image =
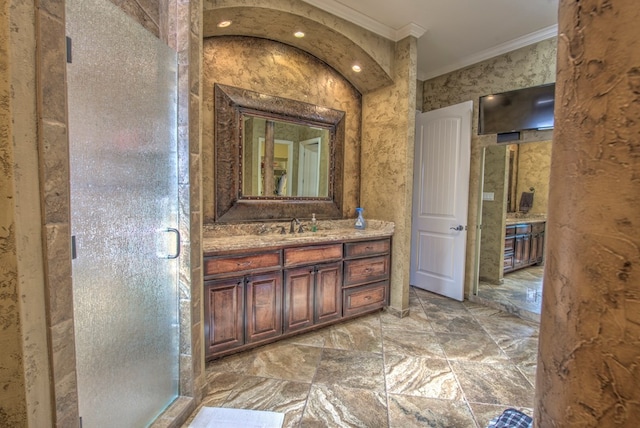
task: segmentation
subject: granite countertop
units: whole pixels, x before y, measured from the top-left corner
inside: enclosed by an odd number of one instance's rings
[[[217,225],[205,225],[203,229],[203,238],[202,247],[205,254],[239,250],[282,247],[294,245],[327,243],[384,237],[388,237],[394,235],[394,223],[380,220],[367,220],[367,227],[363,231],[353,228],[354,218],[346,220],[318,220],[318,232],[311,232],[309,221],[301,221],[305,232],[301,233],[289,234],[290,222],[272,222],[241,224]],[[284,226],[286,234],[280,233]]]
[[[506,217],[506,224],[507,226],[519,224],[540,223],[547,221],[546,215],[533,215],[529,217]]]

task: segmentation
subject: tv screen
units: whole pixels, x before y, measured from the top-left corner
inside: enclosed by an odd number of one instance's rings
[[[479,100],[479,134],[497,134],[529,130],[552,129],[554,121],[554,97],[555,83],[532,87],[496,94],[482,96]]]

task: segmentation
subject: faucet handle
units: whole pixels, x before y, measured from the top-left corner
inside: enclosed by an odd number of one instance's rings
[[[300,224],[298,229],[298,233],[304,233],[304,229],[302,224]]]

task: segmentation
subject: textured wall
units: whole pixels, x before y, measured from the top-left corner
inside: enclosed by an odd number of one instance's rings
[[[482,210],[482,219],[481,248],[479,270],[479,278],[494,283],[499,283],[503,276],[505,223],[508,171],[508,146],[502,145],[489,146],[485,152],[485,170],[483,191],[494,193],[494,201],[483,201]]]
[[[219,83],[277,96],[341,110],[346,112],[346,125],[344,151],[343,216],[350,216],[356,209],[359,193],[360,158],[361,97],[355,88],[335,71],[314,57],[296,48],[268,40],[245,37],[216,37],[205,39],[203,47],[203,115],[202,119],[203,133],[203,179],[202,183],[204,223],[212,223],[214,218],[213,205],[214,187],[213,174],[214,162],[213,158],[214,136],[213,84]]]
[[[26,426],[26,407],[25,384],[23,365],[23,355],[20,325],[18,277],[18,266],[16,249],[14,187],[14,169],[11,122],[11,110],[9,65],[9,2],[1,2],[0,7],[0,77],[0,198],[2,210],[0,212],[0,315],[0,363],[0,426]]]
[[[547,227],[548,235],[536,384],[535,424],[539,427],[635,427],[640,419],[640,233],[640,40],[638,36],[640,5],[636,0],[601,1],[596,0],[560,0],[556,118]]]
[[[379,35],[300,0],[206,0],[204,4],[203,17],[203,37],[239,35],[275,40],[310,53],[336,70],[353,84],[362,94],[393,83],[390,75],[392,67],[394,43]],[[218,28],[216,24],[223,19],[234,21],[230,27]],[[355,73],[350,69],[355,61],[362,66],[364,73]],[[300,29],[306,33],[305,38],[296,38],[292,33]]]
[[[401,315],[405,314],[408,306],[411,236],[411,216],[413,181],[413,159],[414,155],[417,43],[415,37],[409,37],[397,43],[395,57],[394,84],[390,86],[365,95],[363,99],[363,117],[361,201],[365,217],[395,222],[395,233],[393,238],[391,282],[391,309]]]
[[[518,161],[517,203],[516,208],[518,210],[520,198],[523,192],[529,192],[531,187],[535,189],[533,206],[528,214],[546,214],[548,209],[548,200],[552,143],[549,141],[544,142],[520,144],[518,150],[519,154]]]
[[[423,111],[428,111],[470,100],[474,101],[474,111],[472,121],[472,130],[468,224],[465,289],[468,293],[471,289],[474,278],[473,270],[476,248],[477,225],[481,160],[481,151],[483,147],[495,144],[495,136],[477,136],[478,98],[483,95],[554,82],[555,78],[556,46],[556,39],[553,38],[485,61],[424,82],[423,93]],[[537,133],[530,133],[526,138],[534,141],[549,140],[551,136],[551,130]]]

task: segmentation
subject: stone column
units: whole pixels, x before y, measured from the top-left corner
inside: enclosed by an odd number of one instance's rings
[[[640,26],[640,3],[636,0],[560,0],[555,122],[552,160],[548,231],[548,252],[544,283],[536,390],[535,426],[540,427],[621,427],[636,426],[640,420],[640,249]]]

